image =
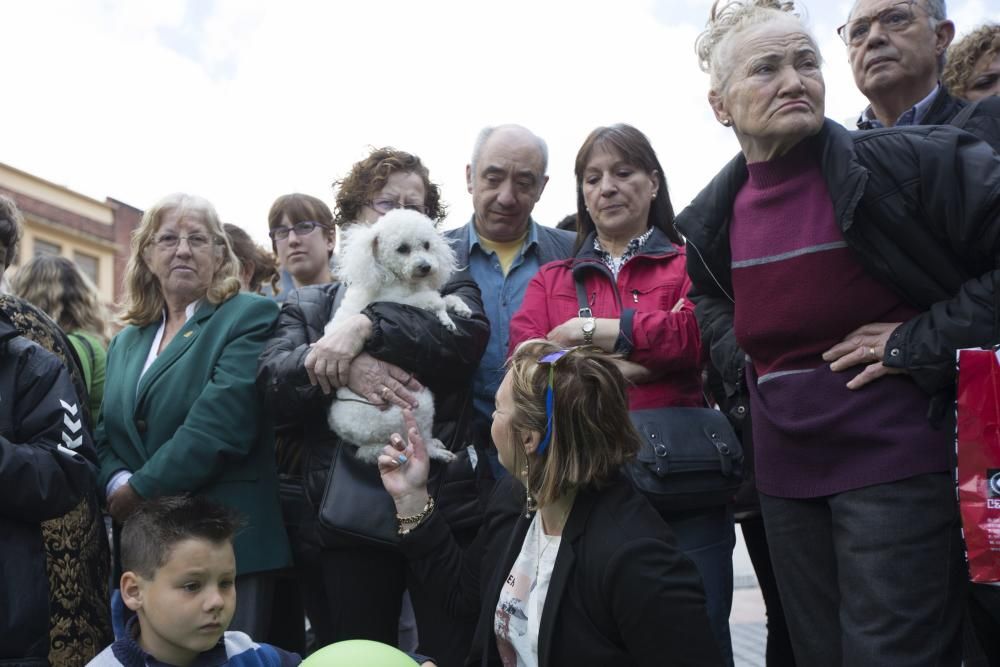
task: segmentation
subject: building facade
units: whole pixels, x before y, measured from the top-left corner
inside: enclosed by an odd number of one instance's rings
[[[17,254],[8,270],[8,277],[29,259],[40,254],[56,254],[72,260],[95,284],[105,305],[112,306],[120,301],[122,290],[122,282],[128,257],[131,232],[138,226],[143,211],[109,197],[102,202],[0,162],[0,192],[9,196],[15,201],[25,217],[24,231]]]

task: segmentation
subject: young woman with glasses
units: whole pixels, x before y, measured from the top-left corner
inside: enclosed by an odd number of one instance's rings
[[[281,270],[289,274],[296,288],[311,285],[327,284],[333,281],[330,262],[335,246],[335,239],[332,214],[329,208],[321,199],[305,194],[293,193],[282,196],[275,200],[268,215],[269,235]]]
[[[496,485],[476,540],[464,550],[456,543],[427,488],[428,461],[423,436],[411,419],[405,439],[396,433],[378,460],[383,484],[395,501],[402,549],[418,582],[436,594],[439,604],[457,618],[477,618],[473,647],[464,664],[536,666],[565,665],[688,665],[711,666],[723,663],[706,614],[704,593],[696,568],[679,550],[669,529],[622,473],[622,466],[636,455],[641,442],[629,418],[628,386],[615,357],[593,346],[563,349],[551,342],[532,339],[516,348],[497,393],[492,432],[501,464],[511,473]]]

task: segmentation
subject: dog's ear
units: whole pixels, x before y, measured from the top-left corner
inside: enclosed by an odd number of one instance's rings
[[[337,279],[347,284],[370,285],[374,284],[372,272],[374,267],[378,265],[377,258],[372,252],[372,241],[376,234],[373,226],[358,222],[350,225],[343,233],[343,239],[336,260]]]
[[[457,260],[455,252],[450,244],[441,233],[435,230],[435,232],[430,240],[430,249],[436,257],[438,264],[438,269],[435,274],[434,289],[439,290],[443,288],[457,268]]]

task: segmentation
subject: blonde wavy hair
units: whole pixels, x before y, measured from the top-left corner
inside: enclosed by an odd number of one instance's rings
[[[942,75],[942,82],[948,90],[957,97],[964,98],[968,92],[973,70],[982,57],[995,57],[1000,51],[1000,23],[989,23],[979,27],[951,46],[948,50],[946,63]]]
[[[209,235],[214,239],[213,248],[222,261],[206,291],[205,297],[210,303],[217,304],[224,302],[240,291],[239,273],[240,266],[217,213],[213,205],[204,198],[183,193],[175,193],[165,197],[145,212],[138,228],[132,233],[131,250],[124,280],[125,295],[119,318],[127,325],[145,326],[161,319],[166,304],[158,279],[149,268],[143,254],[151,244],[167,213],[176,212],[185,217],[195,216],[203,222]]]
[[[617,476],[621,468],[638,453],[641,440],[630,419],[626,380],[615,363],[616,357],[594,347],[578,347],[570,350],[552,366],[553,388],[553,429],[550,443],[543,455],[529,454],[519,447],[512,447],[516,477],[525,483],[540,505],[549,504],[572,490],[585,487],[600,487]],[[514,407],[509,426],[513,442],[520,442],[520,435],[532,432],[544,434],[546,430],[546,395],[549,384],[549,365],[538,363],[541,358],[561,348],[546,340],[529,340],[518,346],[508,362]],[[526,480],[521,473],[526,464],[528,471]]]
[[[107,339],[104,311],[98,292],[92,281],[69,259],[53,255],[41,255],[34,258],[18,269],[11,283],[13,293],[32,303],[47,314],[68,334],[80,330],[96,335],[106,345]]]
[[[723,92],[732,70],[732,37],[752,27],[774,21],[793,21],[807,35],[819,58],[819,48],[814,36],[806,27],[792,0],[716,0],[711,8],[705,31],[700,34],[695,43],[695,49],[701,70],[709,74],[712,91]]]

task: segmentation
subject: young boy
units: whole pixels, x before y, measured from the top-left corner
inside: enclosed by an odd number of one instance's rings
[[[124,571],[120,583],[122,601],[135,615],[126,623],[126,632],[87,665],[93,666],[158,667],[196,667],[212,665],[291,667],[301,662],[299,656],[269,645],[256,643],[244,633],[226,631],[233,617],[236,599],[235,587],[236,567],[232,538],[238,523],[232,511],[201,496],[172,496],[144,502],[126,522],[121,535],[121,559]]]

